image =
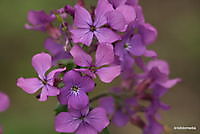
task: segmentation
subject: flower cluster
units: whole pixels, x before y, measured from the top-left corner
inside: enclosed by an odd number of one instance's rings
[[[24,78],[22,77],[17,80],[17,86],[21,88],[26,92],[30,94],[38,93],[37,98],[40,101],[47,101],[49,96],[56,96],[59,102],[59,106],[56,110],[55,127],[56,131],[62,133],[91,134],[96,134],[102,132],[108,133],[107,128],[111,121],[118,126],[125,126],[129,121],[134,125],[142,129],[143,134],[160,134],[164,131],[164,127],[159,122],[159,109],[168,110],[169,106],[161,102],[160,98],[167,92],[169,88],[173,87],[181,79],[169,79],[169,67],[167,62],[158,59],[155,51],[147,49],[157,38],[157,30],[150,24],[146,22],[143,14],[142,9],[137,0],[98,0],[97,5],[86,10],[84,0],[80,0],[73,6],[67,5],[61,9],[53,10],[49,15],[43,11],[29,11],[28,16],[29,24],[24,25],[26,29],[46,32],[49,36],[44,43],[44,47],[49,53],[44,52],[34,55],[32,59],[32,65],[39,76],[32,78]],[[120,84],[101,94],[91,98],[90,94],[95,88],[97,79],[104,83],[110,83],[119,76]],[[99,106],[95,108],[92,103],[97,100]],[[144,57],[148,58],[148,63],[144,62]]]

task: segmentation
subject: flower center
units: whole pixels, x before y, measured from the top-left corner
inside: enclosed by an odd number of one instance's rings
[[[91,27],[90,25],[90,31],[92,32],[96,31],[96,27],[92,25]]]
[[[47,80],[42,80],[42,83],[45,85],[47,85],[48,81],[47,83]]]
[[[137,28],[134,29],[134,34],[138,34],[139,33],[139,29]]]
[[[124,46],[124,48],[128,50],[132,48],[131,47],[128,43],[125,43]]]
[[[79,88],[79,87],[75,85],[73,86],[72,86],[71,90],[72,90],[76,92],[78,92]]]

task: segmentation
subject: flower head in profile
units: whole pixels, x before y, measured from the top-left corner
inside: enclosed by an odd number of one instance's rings
[[[100,132],[109,125],[109,121],[106,115],[106,113],[104,109],[102,108],[96,108],[90,111],[89,112],[89,107],[86,107],[86,108],[79,110],[74,110],[70,109],[69,112],[62,112],[56,116],[55,123],[55,129],[57,132],[66,133],[85,134],[96,134],[99,132]]]
[[[88,105],[89,101],[88,97],[86,93],[92,91],[95,85],[94,81],[89,77],[87,76],[81,76],[80,73],[72,70],[66,73],[65,74],[63,79],[65,86],[65,87],[61,89],[61,94],[60,92],[59,99],[60,103],[64,105],[67,104],[69,108],[70,107],[74,109],[80,109],[85,107]]]
[[[70,30],[72,34],[72,38],[75,43],[79,43],[80,42],[88,46],[91,44],[94,36],[97,38],[100,43],[105,42],[112,43],[120,39],[120,36],[118,35],[110,29],[102,26],[108,23],[107,22],[106,13],[112,10],[112,8],[110,4],[105,0],[99,0],[98,3],[96,10],[95,8],[95,13],[94,22],[93,19],[89,12],[84,8],[78,5],[75,6],[75,12],[73,28]]]
[[[29,24],[25,24],[25,28],[31,30],[41,31],[44,32],[48,32],[49,35],[54,38],[58,38],[61,34],[59,30],[60,29],[55,28],[51,23],[54,21],[55,17],[54,15],[50,15],[46,13],[43,11],[29,11],[28,14],[27,18],[29,22]]]
[[[8,108],[10,104],[10,102],[9,98],[5,93],[1,92],[0,92],[0,112],[3,112],[8,109]]]
[[[17,86],[21,88],[26,92],[30,94],[34,94],[35,93],[40,89],[42,89],[42,90],[39,96],[39,101],[46,101],[48,96],[57,96],[60,92],[60,90],[56,87],[54,85],[54,78],[56,74],[65,70],[65,68],[61,69],[56,69],[52,71],[46,75],[46,73],[52,66],[52,60],[50,55],[46,53],[40,53],[33,56],[32,61],[32,65],[36,71],[38,75],[38,78],[22,78],[22,77],[17,80]]]
[[[83,67],[84,68],[78,69],[76,69],[76,70],[84,73],[94,78],[98,75],[101,81],[105,82],[106,83],[112,82],[113,79],[120,75],[121,68],[120,65],[112,65],[114,61],[114,55],[113,48],[112,44],[106,43],[102,43],[98,45],[95,57],[95,63],[92,62],[92,57],[81,49],[78,45],[76,45],[72,48],[70,52],[73,58],[76,65]]]

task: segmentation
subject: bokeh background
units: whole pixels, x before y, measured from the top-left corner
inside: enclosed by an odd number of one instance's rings
[[[0,90],[8,94],[11,100],[11,106],[8,111],[4,113],[0,113],[0,124],[2,124],[4,128],[5,134],[56,134],[53,127],[54,113],[53,109],[56,105],[56,98],[51,97],[47,102],[41,103],[36,100],[34,96],[27,94],[17,87],[16,86],[16,79],[21,76],[30,77],[36,75],[31,65],[31,57],[35,54],[44,50],[43,45],[46,35],[38,32],[30,31],[25,30],[23,26],[26,22],[26,16],[29,9],[50,11],[52,9],[60,8],[69,3],[74,3],[74,0],[0,0],[0,80]],[[159,53],[159,58],[167,60],[171,67],[171,77],[179,77],[183,79],[183,82],[174,87],[172,90],[163,97],[163,101],[172,106],[170,111],[161,113],[163,118],[162,122],[169,127],[183,125],[181,126],[194,125],[200,127],[200,62],[200,0],[141,0],[140,2],[143,8],[147,21],[154,25],[158,29],[159,33],[158,39],[152,47],[154,49]],[[111,134],[141,134],[140,130],[135,127],[129,125],[123,128],[110,127]],[[189,133],[200,134],[200,131],[193,132],[189,131],[185,132],[174,132],[172,131],[168,134],[187,134]],[[97,90],[109,88],[111,84],[107,85],[100,85]],[[88,3],[95,0],[86,0]]]

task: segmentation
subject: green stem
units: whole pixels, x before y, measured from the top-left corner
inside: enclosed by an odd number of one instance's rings
[[[103,97],[112,96],[114,96],[114,94],[107,92],[109,93],[103,93],[94,97],[90,99],[90,103],[91,103]]]

